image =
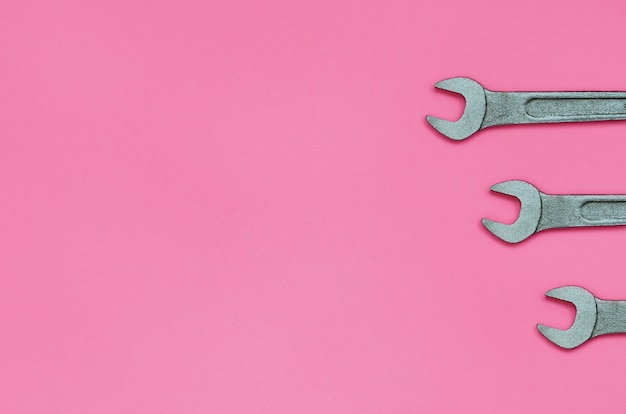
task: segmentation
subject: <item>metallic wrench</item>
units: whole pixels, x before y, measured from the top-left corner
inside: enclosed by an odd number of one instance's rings
[[[434,85],[438,88],[460,94],[466,99],[466,108],[461,118],[457,121],[453,122],[430,116],[425,117],[431,126],[440,133],[454,140],[462,140],[484,128],[497,125],[542,123],[582,122],[626,119],[626,92],[496,92],[485,89],[477,82],[469,78],[456,77],[440,81]]]
[[[597,298],[587,290],[578,286],[566,286],[553,289],[546,292],[546,296],[564,301],[573,303],[576,308],[575,320],[571,327],[565,330],[557,329],[541,324],[537,325],[538,330],[549,340],[558,346],[568,349],[577,347],[590,339],[603,334],[609,334],[626,333],[626,301],[604,300]]]
[[[626,195],[554,195],[544,194],[531,184],[525,181],[513,180],[496,184],[491,187],[492,191],[518,198],[521,203],[521,208],[519,216],[513,224],[504,224],[483,218],[482,222],[485,227],[498,238],[510,243],[518,243],[538,232],[546,229],[595,226],[609,226],[626,225]]]

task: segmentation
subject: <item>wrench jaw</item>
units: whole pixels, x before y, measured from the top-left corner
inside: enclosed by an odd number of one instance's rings
[[[537,188],[527,182],[518,180],[512,180],[499,183],[492,186],[491,191],[515,197],[520,201],[521,207],[519,216],[515,222],[511,224],[505,224],[484,218],[481,220],[484,227],[497,237],[508,243],[518,243],[526,239],[536,232],[540,221],[541,213],[541,194]]]
[[[459,120],[452,122],[428,115],[426,118],[430,125],[436,130],[447,137],[454,140],[462,140],[467,138],[480,130],[486,113],[486,96],[484,88],[478,83],[472,79],[461,77],[457,77],[440,81],[435,84],[436,88],[460,94],[466,99],[466,106],[463,114]]]
[[[575,320],[571,327],[565,330],[557,329],[541,324],[537,325],[538,330],[550,341],[558,346],[567,349],[572,349],[577,347],[592,338],[597,319],[597,307],[595,297],[588,291],[582,287],[574,286],[566,286],[553,289],[546,292],[546,296],[571,303],[576,307],[576,315]]]

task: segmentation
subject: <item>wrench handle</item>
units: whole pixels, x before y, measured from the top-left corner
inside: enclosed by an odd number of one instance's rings
[[[542,212],[537,231],[552,228],[606,226],[626,225],[626,195],[550,195],[542,194],[541,198]]]
[[[596,323],[591,337],[593,337],[605,334],[609,334],[626,333],[626,301],[608,300],[604,300],[596,298],[597,316]]]
[[[498,92],[486,91],[487,109],[482,127],[507,124],[551,123],[617,120],[626,120],[626,92]]]

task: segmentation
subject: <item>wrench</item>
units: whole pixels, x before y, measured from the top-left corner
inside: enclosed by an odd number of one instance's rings
[[[603,334],[609,334],[626,333],[626,301],[604,300],[597,298],[587,290],[578,286],[564,286],[547,291],[546,296],[574,304],[576,308],[576,314],[574,322],[570,328],[563,330],[554,328],[541,324],[537,325],[538,330],[549,340],[562,348],[571,349],[579,346],[590,339]]]
[[[504,224],[483,218],[482,223],[489,231],[497,237],[509,243],[519,243],[537,232],[548,229],[559,228],[598,226],[609,226],[626,225],[626,195],[551,195],[542,193],[530,183],[518,180],[512,180],[499,183],[492,186],[491,191],[515,197],[519,199],[521,206],[519,217],[513,224]]]
[[[438,82],[434,86],[440,89],[460,94],[466,99],[466,106],[463,115],[458,121],[452,122],[428,115],[426,119],[435,130],[454,140],[463,140],[480,130],[490,126],[518,124],[576,122],[618,120],[626,120],[626,92],[496,92],[488,90],[472,79],[463,77],[455,77]]]

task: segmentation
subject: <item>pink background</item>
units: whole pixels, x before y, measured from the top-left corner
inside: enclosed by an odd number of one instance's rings
[[[480,217],[513,221],[518,209],[516,201],[490,194],[488,187],[497,182],[518,177],[552,193],[626,193],[626,123],[521,126],[490,128],[459,144],[446,139],[427,126],[426,113],[452,119],[462,114],[463,98],[434,90],[434,82],[452,76],[471,76],[492,90],[626,90],[626,4],[622,1],[309,1],[0,1],[0,413],[536,413],[625,412],[626,336],[600,337],[571,352],[550,344],[535,329],[536,322],[566,328],[573,318],[574,309],[543,297],[546,289],[579,283],[604,299],[626,299],[625,228],[544,232],[516,246],[500,242],[481,227]]]

